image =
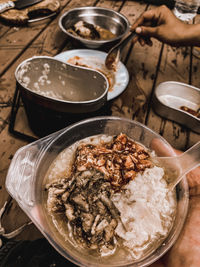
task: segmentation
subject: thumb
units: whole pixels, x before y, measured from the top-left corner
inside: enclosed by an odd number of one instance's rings
[[[157,33],[157,28],[155,27],[150,27],[140,26],[142,27],[137,27],[135,31],[136,31],[137,34],[148,37],[156,37]]]

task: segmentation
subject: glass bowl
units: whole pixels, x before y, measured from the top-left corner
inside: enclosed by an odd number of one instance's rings
[[[6,180],[6,187],[11,196],[14,198],[22,209],[30,218],[36,226],[58,252],[73,263],[79,266],[100,266],[98,267],[113,266],[117,267],[122,266],[140,267],[147,266],[154,262],[167,252],[174,243],[178,237],[184,224],[188,208],[188,185],[185,176],[176,188],[177,209],[174,223],[167,237],[162,242],[158,248],[152,251],[143,258],[139,260],[131,260],[125,257],[123,261],[115,261],[110,258],[99,258],[83,254],[78,247],[74,247],[67,239],[63,242],[63,237],[61,237],[52,225],[46,211],[43,197],[44,185],[44,177],[51,164],[55,159],[59,153],[69,146],[82,139],[91,136],[101,134],[116,135],[121,133],[125,133],[131,138],[150,149],[154,149],[159,156],[175,156],[175,152],[165,139],[144,125],[132,120],[116,117],[97,117],[81,121],[30,144],[19,149],[14,156],[9,168]],[[156,149],[155,143],[159,144]]]

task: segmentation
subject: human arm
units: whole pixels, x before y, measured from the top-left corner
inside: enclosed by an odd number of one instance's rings
[[[137,31],[136,32],[139,36],[139,40],[142,45],[147,44],[152,45],[151,37],[155,38],[162,42],[169,44],[173,46],[200,46],[200,24],[188,24],[180,20],[175,16],[171,10],[163,5],[159,7],[151,10],[149,10],[144,12],[135,22],[130,29]]]

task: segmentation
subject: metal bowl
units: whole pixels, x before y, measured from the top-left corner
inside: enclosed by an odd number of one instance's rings
[[[59,20],[59,25],[62,31],[67,34],[69,38],[76,41],[80,44],[88,48],[96,49],[103,48],[109,48],[118,42],[129,32],[130,26],[129,22],[127,18],[121,14],[111,9],[98,7],[82,7],[80,8],[75,8],[70,10],[62,15]],[[116,37],[111,39],[103,40],[91,40],[79,37],[72,34],[67,30],[79,21],[84,21],[91,24],[101,27],[113,33]]]
[[[188,108],[198,113],[200,106],[200,89],[196,87],[184,83],[173,81],[168,81],[159,84],[156,88],[153,98],[153,106],[154,110],[157,114],[170,120],[174,121],[187,127],[191,129],[191,130],[200,134],[200,118],[191,113],[185,111],[180,108],[183,107]]]

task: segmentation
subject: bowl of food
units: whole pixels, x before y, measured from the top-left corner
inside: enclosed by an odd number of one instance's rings
[[[84,120],[19,149],[14,156],[10,165],[6,180],[6,188],[10,194],[57,251],[67,259],[79,266],[99,266],[103,267],[110,266],[120,267],[125,266],[147,266],[154,262],[167,252],[177,239],[183,226],[188,211],[188,186],[185,176],[173,191],[168,188],[168,173],[164,166],[156,165],[154,160],[155,155],[164,156],[168,155],[175,156],[175,152],[165,139],[144,125],[132,120],[116,117],[103,116]]]
[[[99,7],[81,7],[72,9],[66,12],[60,17],[59,22],[59,27],[69,38],[77,43],[82,45],[88,48],[97,49],[104,49],[109,48],[121,40],[129,31],[130,27],[128,19],[123,15],[111,9]]]

